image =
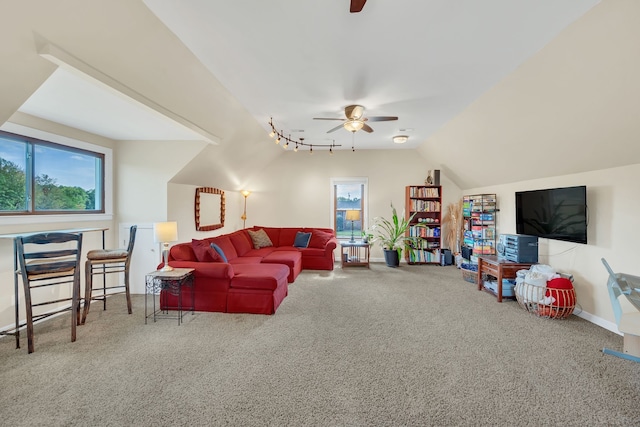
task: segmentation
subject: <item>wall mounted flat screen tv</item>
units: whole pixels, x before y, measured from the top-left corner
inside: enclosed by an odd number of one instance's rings
[[[586,186],[570,187],[516,192],[516,232],[520,234],[536,236],[544,238],[587,244],[587,211]]]

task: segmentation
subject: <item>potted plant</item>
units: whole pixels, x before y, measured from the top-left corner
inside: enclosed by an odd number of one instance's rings
[[[383,248],[385,255],[385,259],[387,266],[394,267],[398,267],[401,255],[403,249],[413,252],[411,242],[415,239],[405,234],[410,226],[415,213],[407,219],[398,216],[395,207],[391,203],[392,212],[392,216],[390,220],[382,217],[379,217],[374,220],[374,225],[372,229],[374,236],[374,241],[379,243]],[[419,224],[414,225],[419,227]]]
[[[362,233],[362,240],[364,243],[368,243],[372,245],[373,245],[373,241],[374,237],[372,233],[368,230],[363,230]]]

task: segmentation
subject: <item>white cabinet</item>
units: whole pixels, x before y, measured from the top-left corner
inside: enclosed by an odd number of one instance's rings
[[[161,254],[159,248],[159,244],[154,243],[152,223],[137,223],[136,238],[130,266],[130,290],[132,294],[145,294],[145,275],[150,272],[156,270],[156,268],[161,261]],[[130,227],[136,223],[119,223],[119,234],[118,247],[124,248],[128,245]]]

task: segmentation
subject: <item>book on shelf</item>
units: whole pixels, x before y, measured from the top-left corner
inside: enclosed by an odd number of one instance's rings
[[[439,198],[439,187],[416,187],[412,186],[410,189],[410,197],[419,198]]]

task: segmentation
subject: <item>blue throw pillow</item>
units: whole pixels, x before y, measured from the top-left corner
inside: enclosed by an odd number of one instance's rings
[[[296,235],[293,246],[295,247],[302,248],[307,248],[310,240],[311,236],[312,233],[308,232],[310,233],[297,232]]]
[[[223,251],[217,244],[213,243],[210,244],[211,248],[215,250],[220,256],[221,257],[223,262],[225,263],[229,262],[228,261]]]

